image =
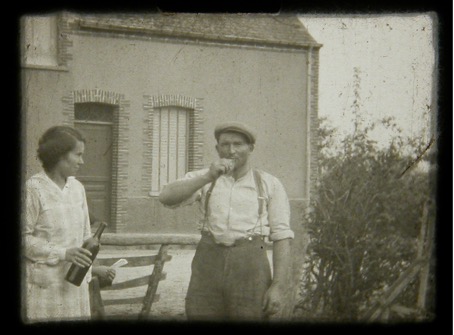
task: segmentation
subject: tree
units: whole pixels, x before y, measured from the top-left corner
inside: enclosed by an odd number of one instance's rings
[[[381,125],[395,134],[387,147],[379,147],[369,136],[376,125],[364,125],[359,117],[360,110],[358,84],[355,90],[355,100],[353,105],[354,123],[354,132],[343,140],[340,148],[333,148],[334,144],[330,139],[335,130],[326,125],[326,120],[321,120],[319,157],[320,169],[320,179],[317,198],[312,201],[312,210],[305,219],[310,237],[300,290],[300,298],[297,308],[299,318],[315,321],[359,321],[364,314],[411,264],[415,257],[423,207],[431,196],[428,171],[412,165],[422,153],[426,145],[422,139],[403,138],[392,118],[382,120]],[[416,281],[415,279],[399,297],[399,302],[405,305],[415,304],[417,297]],[[359,72],[355,70],[356,82],[359,83]]]

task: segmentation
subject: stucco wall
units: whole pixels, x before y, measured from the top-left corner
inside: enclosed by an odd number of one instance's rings
[[[253,157],[253,165],[273,174],[283,182],[290,199],[300,200],[305,196],[307,166],[306,157],[306,133],[307,58],[305,51],[296,51],[232,46],[212,45],[167,39],[139,38],[125,38],[89,33],[78,33],[70,35],[71,45],[69,51],[71,58],[67,71],[28,70],[24,72],[25,129],[28,134],[26,148],[35,150],[39,136],[48,126],[66,122],[62,98],[76,91],[97,89],[123,96],[128,102],[127,150],[128,154],[127,185],[125,192],[127,200],[119,209],[127,214],[121,217],[128,232],[149,230],[191,232],[195,227],[187,225],[188,220],[194,221],[195,207],[176,210],[165,209],[155,198],[150,197],[143,186],[144,147],[143,143],[148,114],[144,107],[146,96],[180,95],[199,100],[203,111],[204,164],[208,165],[216,157],[213,129],[218,122],[229,120],[241,120],[253,126],[258,130],[257,144]],[[28,174],[36,172],[39,168],[39,162],[29,152],[26,156],[26,170]]]
[[[205,46],[145,40],[74,35],[73,40],[73,54],[74,90],[96,88],[123,94],[130,103],[130,136],[129,157],[134,163],[129,166],[129,196],[135,196],[135,190],[141,189],[140,180],[142,157],[142,140],[136,129],[142,129],[147,116],[143,108],[144,95],[174,94],[203,99],[205,138],[204,158],[207,164],[215,157],[213,131],[215,124],[222,120],[239,119],[255,126],[260,130],[255,156],[255,164],[282,178],[290,197],[299,198],[303,196],[305,167],[304,152],[306,138],[303,131],[305,123],[306,62],[304,53],[259,50],[231,47]]]
[[[197,217],[198,207],[196,204],[175,209],[168,209],[161,205],[157,200],[143,199],[130,199],[128,206],[129,210],[126,218],[128,221],[128,232],[135,233],[147,232],[156,233],[182,233],[195,234],[199,232],[197,222]],[[304,229],[303,213],[306,203],[300,200],[290,200],[290,207],[291,211],[290,226],[295,233],[301,233]],[[154,218],[161,218],[161,220],[157,220]]]
[[[48,128],[57,124],[65,123],[65,118],[63,112],[62,96],[67,95],[72,86],[70,73],[66,71],[43,69],[26,68],[21,71],[21,84],[22,104],[21,117],[22,121],[21,146],[23,161],[23,177],[26,179],[41,170],[41,165],[36,155],[39,138]]]
[[[213,130],[218,122],[229,120],[240,120],[250,124],[258,129],[258,140],[252,164],[273,174],[281,179],[291,199],[301,199],[304,195],[307,166],[305,158],[306,136],[304,131],[306,118],[306,56],[304,52],[259,49],[184,43],[172,40],[149,40],[129,38],[115,38],[90,34],[72,35],[73,43],[71,69],[74,75],[74,90],[91,89],[95,88],[122,94],[129,103],[129,132],[128,155],[129,159],[126,213],[124,220],[128,231],[143,231],[157,224],[160,231],[173,227],[179,231],[187,231],[185,227],[188,217],[193,219],[194,209],[168,210],[143,191],[142,178],[144,160],[143,131],[147,121],[147,114],[143,106],[146,102],[144,96],[179,95],[201,99],[204,123],[204,162],[207,166],[215,157]]]

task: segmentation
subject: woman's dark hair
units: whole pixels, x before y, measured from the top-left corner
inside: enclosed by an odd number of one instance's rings
[[[75,148],[78,141],[85,142],[83,135],[77,130],[69,126],[55,126],[48,129],[41,137],[39,141],[38,150],[37,148],[38,157],[42,163],[43,168],[47,171],[51,171],[57,164],[62,157]]]

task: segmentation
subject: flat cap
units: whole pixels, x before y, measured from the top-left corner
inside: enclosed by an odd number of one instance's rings
[[[234,121],[230,121],[232,122],[227,122],[217,125],[215,128],[214,134],[217,141],[219,141],[219,138],[222,133],[230,132],[234,132],[239,133],[245,135],[251,144],[255,144],[256,139],[256,135],[254,130],[246,124]]]

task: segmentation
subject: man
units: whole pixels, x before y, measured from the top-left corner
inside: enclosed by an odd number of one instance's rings
[[[255,132],[245,124],[234,122],[228,122],[217,126],[214,133],[217,141],[216,148],[219,158],[208,168],[187,173],[185,177],[165,186],[159,197],[160,202],[172,208],[198,202],[200,207],[202,237],[197,247],[192,264],[192,271],[186,299],[186,313],[189,320],[263,320],[280,311],[283,303],[282,298],[286,289],[287,270],[290,264],[290,243],[294,236],[289,224],[290,212],[288,199],[284,188],[278,179],[271,175],[251,168],[250,157],[255,147],[256,137]],[[265,237],[273,242],[273,278],[266,252]]]

